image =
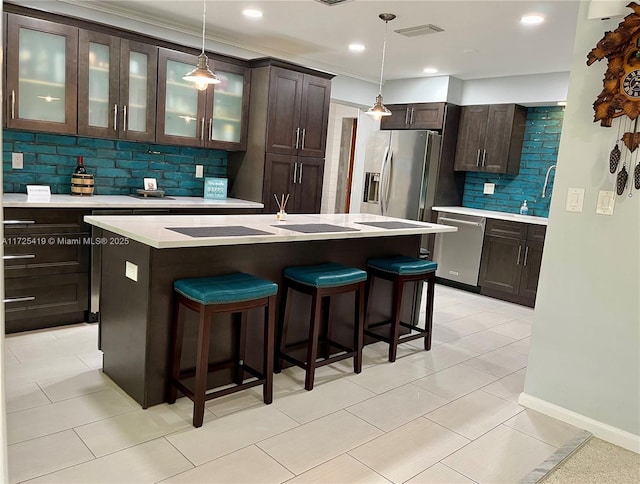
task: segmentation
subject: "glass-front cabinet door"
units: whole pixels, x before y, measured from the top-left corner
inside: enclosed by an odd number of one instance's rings
[[[183,76],[192,70],[197,62],[197,56],[162,48],[159,50],[158,77],[158,96],[157,141],[183,145],[200,146],[204,144],[207,134],[205,118],[205,105],[206,91],[198,91],[192,82],[183,80]]]
[[[76,133],[77,127],[76,107],[77,103],[77,77],[78,29],[73,27],[14,14],[9,14],[7,28],[7,100],[7,128],[28,129],[66,133]]]
[[[209,132],[207,145],[216,148],[230,150],[246,150],[247,124],[249,88],[249,79],[248,70],[242,67],[220,62],[214,62],[214,69],[221,82],[208,89],[207,104],[207,115]]]
[[[155,93],[157,58],[157,47],[130,41],[105,34],[83,30],[79,32],[78,111],[78,133],[82,135],[150,141],[155,140]]]

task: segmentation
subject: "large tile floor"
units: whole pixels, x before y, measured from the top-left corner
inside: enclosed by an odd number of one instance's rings
[[[10,482],[113,483],[269,483],[292,482],[350,483],[515,483],[578,433],[579,429],[518,406],[518,394],[523,390],[533,310],[439,285],[436,289],[434,340],[431,352],[421,350],[421,340],[401,345],[396,363],[386,362],[386,344],[380,343],[365,347],[363,373],[353,375],[350,360],[318,369],[313,392],[303,390],[304,375],[300,369],[288,369],[275,377],[274,404],[265,407],[258,388],[208,402],[203,427],[196,429],[191,426],[192,404],[183,397],[174,406],[160,405],[143,410],[101,372],[101,353],[96,350],[97,326],[77,325],[6,337],[7,410]]]

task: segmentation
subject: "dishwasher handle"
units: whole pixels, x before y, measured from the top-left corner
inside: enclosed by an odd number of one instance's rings
[[[468,225],[480,227],[483,227],[483,224],[479,222],[474,222],[457,219],[455,219],[444,217],[440,217],[442,218],[438,218],[438,223],[443,222],[450,222],[464,225]]]

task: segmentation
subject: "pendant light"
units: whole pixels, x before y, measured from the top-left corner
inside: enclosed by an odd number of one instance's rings
[[[379,119],[384,116],[389,116],[392,114],[390,110],[385,107],[382,102],[383,99],[382,94],[382,87],[385,55],[386,51],[387,27],[388,22],[396,18],[396,15],[388,13],[379,14],[379,18],[385,22],[385,30],[382,54],[382,58],[380,78],[379,88],[379,92],[374,105],[364,113],[371,116],[375,119]]]
[[[219,78],[208,68],[208,59],[205,53],[205,28],[206,6],[206,0],[203,0],[202,31],[202,51],[198,58],[198,62],[196,68],[191,71],[184,76],[183,80],[195,83],[197,89],[201,91],[205,90],[211,84],[217,84],[221,82]]]

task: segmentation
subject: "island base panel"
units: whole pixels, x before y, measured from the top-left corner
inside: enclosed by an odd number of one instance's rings
[[[109,245],[103,246],[101,296],[100,307],[101,341],[104,354],[104,372],[145,408],[165,401],[169,363],[170,333],[173,314],[173,281],[182,278],[210,276],[240,271],[281,284],[283,269],[288,266],[317,264],[330,261],[365,269],[367,258],[394,255],[417,256],[420,245],[420,235],[390,237],[343,239],[172,249],[155,249],[132,240],[127,246]],[[351,342],[354,317],[353,293],[333,297],[331,306],[332,338],[347,345]],[[310,296],[291,292],[292,316],[289,332],[289,341],[301,341],[307,338],[310,313]],[[211,342],[210,361],[216,363],[229,359],[232,335],[230,315],[216,319],[216,333]],[[262,366],[262,310],[253,310],[248,313],[249,330],[247,362],[257,368]],[[376,283],[369,312],[373,321],[388,319],[391,311],[391,289],[381,281]],[[182,368],[188,368],[195,361],[196,315],[190,311],[186,314]],[[403,320],[411,322],[417,300],[416,292],[407,287],[403,300]],[[212,386],[231,382],[230,370],[212,375]],[[125,277],[126,261],[137,265],[137,282]],[[280,293],[278,293],[276,309],[279,316]]]

